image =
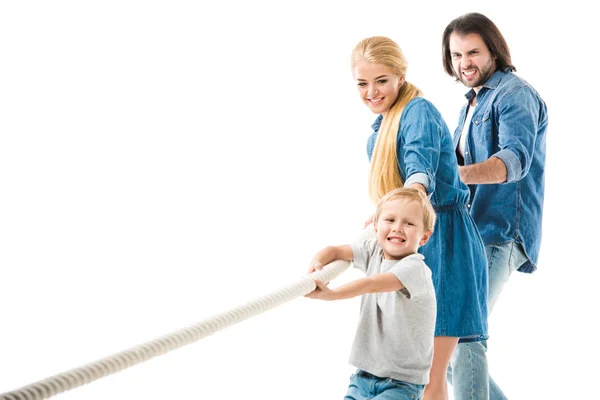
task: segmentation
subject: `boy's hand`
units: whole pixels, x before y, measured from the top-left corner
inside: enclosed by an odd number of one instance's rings
[[[316,271],[320,271],[323,269],[323,265],[322,264],[319,260],[313,259],[310,264],[308,271],[308,274],[312,273]]]
[[[317,280],[315,280],[316,288],[314,291],[304,296],[306,297],[314,299],[329,300],[333,300],[335,299],[334,292],[327,287],[326,285],[321,282]]]

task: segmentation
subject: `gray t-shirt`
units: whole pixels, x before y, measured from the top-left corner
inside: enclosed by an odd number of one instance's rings
[[[364,271],[367,276],[390,271],[401,281],[405,288],[400,291],[366,294],[362,296],[359,322],[350,357],[350,364],[379,377],[385,377],[417,384],[427,384],[433,355],[433,345],[436,311],[436,300],[430,270],[424,262],[422,254],[415,254],[404,257],[401,261],[384,260],[382,251],[376,240],[369,240],[361,244],[351,244],[354,255],[354,267]]]

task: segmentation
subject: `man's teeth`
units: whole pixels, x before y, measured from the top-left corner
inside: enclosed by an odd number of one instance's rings
[[[472,71],[463,71],[463,74],[467,76],[471,76],[472,75],[477,71],[474,70],[470,70]]]

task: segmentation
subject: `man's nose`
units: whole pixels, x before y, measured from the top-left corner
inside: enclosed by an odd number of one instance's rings
[[[463,56],[461,61],[462,67],[463,69],[467,69],[472,67],[472,61],[470,56],[466,55],[464,56]]]

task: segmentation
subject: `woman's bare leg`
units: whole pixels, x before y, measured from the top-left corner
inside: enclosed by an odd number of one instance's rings
[[[432,365],[430,372],[430,380],[428,385],[426,385],[424,393],[423,400],[448,400],[448,390],[446,378],[447,370],[454,350],[457,344],[459,339],[458,337],[436,336],[434,339],[434,353]]]

